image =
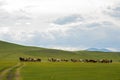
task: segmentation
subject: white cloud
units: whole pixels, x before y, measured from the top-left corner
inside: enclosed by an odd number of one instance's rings
[[[0,27],[0,32],[1,34],[6,33],[8,33],[9,32],[9,28],[7,27]]]
[[[43,14],[51,13],[55,14],[56,13],[65,13],[63,14],[68,13],[66,14],[73,13],[88,13],[89,10],[89,12],[100,11],[97,9],[105,9],[105,7],[110,6],[112,6],[118,2],[120,1],[118,0],[90,0],[92,1],[86,0],[74,0],[76,1],[72,0],[51,0],[53,1],[45,0],[6,0],[6,4],[8,4],[4,6],[4,10],[5,9],[8,11],[12,11],[20,9],[25,9],[33,13],[42,13],[40,14],[45,13]]]
[[[116,49],[120,47],[118,44],[119,44],[120,37],[118,36],[120,28],[119,20],[115,20],[117,19],[112,17],[114,16],[109,15],[112,14],[116,15],[116,11],[118,14],[119,10],[120,9],[114,10],[119,5],[120,1],[118,0],[51,0],[53,1],[47,0],[4,0],[6,1],[0,0],[2,1],[0,5],[0,39],[14,42],[27,45],[31,45],[47,47],[56,48],[78,50],[76,49],[81,49],[89,47],[107,48]]]

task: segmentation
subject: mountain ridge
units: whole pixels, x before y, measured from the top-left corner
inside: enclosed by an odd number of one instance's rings
[[[107,52],[113,52],[113,51],[106,48],[89,48],[85,50],[90,51],[94,51]]]

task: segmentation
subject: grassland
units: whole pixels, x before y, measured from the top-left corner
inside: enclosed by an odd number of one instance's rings
[[[0,80],[120,80],[120,76],[119,78],[120,72],[120,62],[119,64],[120,58],[120,52],[99,52],[81,51],[66,51],[50,49],[36,47],[28,46],[24,46],[6,42],[2,41],[0,41]],[[47,62],[47,60],[49,57],[58,58],[64,58],[69,59],[73,58],[78,59],[112,59],[114,63],[110,64],[105,64],[95,63],[97,64],[89,63],[74,63],[70,62],[64,63],[65,62],[57,63],[59,62],[53,63]],[[21,56],[22,57],[37,57],[42,59],[42,63],[36,62],[37,63],[29,62],[21,63],[18,58]]]
[[[83,63],[27,63],[25,67],[23,68],[21,72],[23,77],[23,80],[120,80],[120,65],[119,63],[107,64],[95,64],[87,63],[89,64]]]

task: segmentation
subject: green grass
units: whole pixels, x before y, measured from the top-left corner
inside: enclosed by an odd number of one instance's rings
[[[11,62],[7,61],[2,61],[4,62],[0,61],[0,73],[6,69],[15,65],[16,63]]]
[[[6,42],[2,41],[0,41],[0,80],[1,80],[1,75],[3,76],[3,80],[7,80],[7,78],[5,78],[9,75],[15,75],[17,70],[19,73],[19,69],[22,77],[20,78],[19,76],[19,80],[120,80],[120,76],[119,78],[120,72],[120,62],[119,64],[120,58],[120,52],[101,52],[83,51],[67,51],[51,49],[42,48],[29,46],[24,46]],[[58,62],[54,63],[47,62],[47,59],[52,57],[55,58],[61,58],[70,59],[72,58],[77,59],[112,59],[114,62],[111,64],[106,64],[94,63],[96,64],[90,63],[74,63],[70,62],[64,63],[65,62],[56,63]],[[36,57],[41,58],[43,62],[42,63],[36,62],[37,63],[29,62],[25,62],[25,64],[23,68],[22,63],[19,62],[19,58],[20,56],[23,57]],[[14,68],[14,66],[18,63],[20,63],[20,66]],[[11,69],[10,71],[9,69],[10,67]],[[16,75],[15,78],[12,79],[16,79]],[[5,74],[5,71],[7,72]],[[8,71],[6,71],[7,70],[8,68]],[[4,75],[1,74],[3,74],[4,72]]]
[[[106,64],[100,64],[96,63],[98,64],[77,63],[26,63],[26,65],[22,70],[21,72],[23,77],[23,80],[120,80],[120,63]]]

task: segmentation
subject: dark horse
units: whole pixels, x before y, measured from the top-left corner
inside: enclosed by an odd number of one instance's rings
[[[41,62],[41,59],[39,58],[35,59],[37,58],[29,58],[31,57],[27,58],[19,57],[19,60],[22,62]]]

